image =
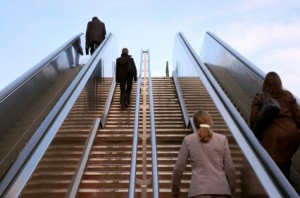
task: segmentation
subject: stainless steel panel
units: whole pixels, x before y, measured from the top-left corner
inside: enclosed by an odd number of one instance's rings
[[[79,46],[73,44],[76,43],[80,45],[81,35],[80,33],[72,38],[28,71],[6,87],[0,92],[0,143],[1,147],[0,152],[0,169],[1,173],[0,177],[4,174],[6,170],[15,159],[21,149],[26,143],[40,124],[67,87],[81,67],[79,64],[79,53],[75,48]]]

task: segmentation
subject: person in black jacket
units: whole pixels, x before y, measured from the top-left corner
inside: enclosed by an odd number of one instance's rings
[[[121,57],[117,58],[116,61],[116,82],[120,84],[120,88],[121,92],[120,97],[120,101],[122,110],[126,107],[128,107],[130,103],[130,98],[132,87],[132,85],[133,79],[136,83],[137,79],[137,72],[134,60],[131,56],[132,55],[128,55],[129,52],[127,48],[123,48],[122,51]]]

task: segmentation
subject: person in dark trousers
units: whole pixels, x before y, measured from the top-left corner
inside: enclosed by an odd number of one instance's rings
[[[117,58],[116,61],[116,83],[120,83],[120,87],[121,93],[120,98],[121,108],[124,109],[124,108],[129,106],[133,80],[136,82],[137,80],[137,72],[135,64],[134,59],[128,54],[129,52],[127,48],[123,48],[122,51],[121,57]]]
[[[279,113],[265,129],[261,133],[261,139],[260,141],[262,145],[271,157],[288,180],[293,184],[290,178],[291,159],[297,150],[299,145],[300,139],[299,126],[300,128],[300,110],[297,104],[296,99],[289,91],[283,89],[281,80],[279,76],[276,72],[268,72],[263,82],[262,93],[267,94],[276,100],[280,105],[281,109]],[[253,131],[255,121],[257,118],[264,99],[262,94],[256,94],[252,102],[250,117],[250,127]]]
[[[106,35],[106,28],[104,23],[102,22],[101,22],[96,16],[92,18],[92,21],[89,21],[87,25],[86,34],[86,54],[88,55],[90,49],[91,56],[104,39]]]
[[[225,135],[213,132],[211,128],[212,124],[212,120],[209,113],[203,110],[199,110],[194,113],[193,118],[194,124],[197,129],[197,133],[190,134],[184,138],[178,156],[176,164],[173,170],[172,185],[172,193],[174,198],[180,196],[180,187],[182,175],[186,168],[187,163],[190,162],[192,171],[192,175],[190,184],[188,197],[199,198],[197,197],[210,198],[228,198],[233,196],[235,192],[236,179],[235,168],[232,160],[227,138]]]

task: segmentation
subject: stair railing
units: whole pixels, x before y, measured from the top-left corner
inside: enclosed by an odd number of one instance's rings
[[[136,170],[137,152],[138,138],[139,114],[140,105],[139,103],[140,99],[141,79],[142,65],[143,55],[143,51],[141,54],[140,70],[139,75],[137,81],[136,92],[135,117],[134,125],[133,140],[132,148],[131,167],[130,177],[129,190],[129,198],[134,198],[136,178]]]
[[[172,75],[173,79],[177,94],[181,109],[183,117],[184,117],[185,126],[188,127],[189,127],[190,122],[189,119],[189,114],[187,110],[183,95],[182,91],[181,90],[180,84],[178,80],[178,76],[176,71],[173,71]]]
[[[134,131],[132,151],[131,166],[129,193],[129,198],[134,198],[135,192],[135,188],[136,184],[142,185],[142,197],[147,197],[146,190],[148,185],[152,183],[153,191],[153,198],[159,198],[158,175],[157,161],[156,140],[155,123],[154,116],[154,112],[152,92],[152,84],[150,68],[150,58],[149,51],[143,51],[142,49],[141,56],[140,74],[138,80],[136,98],[136,106],[134,127]],[[146,179],[147,166],[146,161],[147,161],[146,156],[147,158],[146,147],[147,147],[146,143],[147,138],[149,138],[149,134],[146,134],[146,118],[147,108],[149,108],[150,116],[151,139],[152,159],[152,179]],[[136,178],[136,171],[137,151],[138,137],[142,138],[143,146],[143,179]],[[141,105],[143,112],[143,119],[144,123],[143,128],[143,134],[138,133],[139,124],[138,123],[139,119],[139,115],[140,103],[139,105],[140,97],[140,91],[143,90],[143,105]],[[148,85],[149,107],[146,103],[147,92],[146,90],[147,86],[146,85],[147,81],[146,77],[148,72]],[[144,67],[143,71],[144,71],[143,87],[141,87],[142,75],[142,68],[144,62]],[[147,69],[147,62],[149,67]],[[147,54],[148,56],[148,62],[147,60]]]
[[[109,111],[112,101],[113,97],[116,87],[117,83],[116,82],[116,75],[114,75],[113,78],[109,93],[107,98],[106,102],[102,116],[100,124],[100,127],[103,128],[105,127],[106,121]]]
[[[150,111],[150,119],[151,135],[151,139],[152,159],[152,176],[153,196],[154,198],[158,198],[159,196],[158,176],[157,154],[156,133],[155,127],[154,108],[153,102],[152,83],[151,75],[150,62],[150,54],[148,50],[148,88]]]
[[[81,158],[81,159],[78,164],[76,171],[72,179],[72,181],[70,185],[69,184],[69,188],[65,197],[68,198],[75,198],[77,194],[80,183],[86,166],[88,161],[88,158],[91,152],[94,140],[95,140],[97,131],[100,123],[100,118],[98,117],[96,117],[92,126],[89,136],[86,140],[83,152]]]

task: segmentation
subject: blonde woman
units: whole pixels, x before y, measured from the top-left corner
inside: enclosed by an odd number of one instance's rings
[[[172,193],[174,198],[180,195],[180,186],[182,173],[184,172],[188,159],[190,159],[192,174],[189,192],[189,197],[214,198],[225,198],[231,197],[235,191],[235,181],[236,183],[235,169],[232,160],[226,136],[213,132],[211,128],[212,124],[212,121],[209,113],[205,111],[200,110],[195,112],[193,118],[195,126],[198,132],[185,137],[179,152],[177,161],[173,171],[172,186]]]

